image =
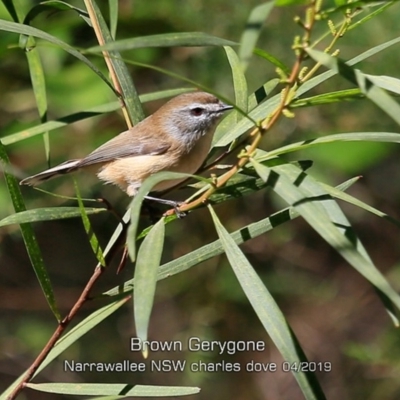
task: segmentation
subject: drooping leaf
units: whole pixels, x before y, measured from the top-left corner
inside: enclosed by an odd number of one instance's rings
[[[391,302],[400,310],[400,297],[373,263],[358,237],[338,205],[319,183],[311,177],[291,164],[285,164],[270,168],[253,159],[252,163],[257,165],[256,169],[262,179],[270,183],[274,191],[283,199],[298,211],[303,218],[345,259],[380,292],[380,296]],[[391,309],[387,309],[389,315],[396,321]]]
[[[21,223],[20,228],[21,232],[30,261],[42,290],[50,308],[59,322],[61,316],[57,306],[53,289],[50,278],[43,260],[42,254],[32,227],[29,223]],[[4,173],[5,179],[15,212],[17,213],[26,211],[25,204],[20,189],[19,185],[14,175],[8,172],[10,164],[5,148],[0,140],[0,160]]]
[[[35,222],[44,221],[51,221],[63,219],[81,217],[81,211],[79,207],[52,207],[50,208],[41,208],[28,210],[13,214],[1,220],[0,221],[0,227],[9,225],[14,224],[18,224]],[[104,208],[87,208],[86,206],[85,211],[87,215],[96,214],[108,211]]]
[[[159,269],[158,280],[162,280],[182,272],[211,258],[224,253],[220,239],[216,241],[201,247],[188,254],[182,256],[163,265]],[[286,222],[298,217],[299,215],[293,208],[289,207],[275,213],[270,216],[255,223],[250,224],[230,234],[234,240],[238,245],[246,241],[259,236]],[[133,285],[133,280],[128,280],[123,286],[119,286],[112,289],[103,294],[105,296],[115,296],[121,293],[128,293],[132,291]],[[341,184],[337,188],[342,191],[346,190],[360,178],[356,177]]]
[[[208,206],[210,212],[222,246],[232,268],[241,286],[253,308],[265,329],[284,358],[290,365],[299,365],[303,362],[307,363],[307,360],[294,333],[289,326],[282,312],[269,292],[243,253],[221,223],[211,206]],[[294,375],[304,395],[307,400],[316,399],[326,399],[313,373],[302,371],[295,371]]]
[[[3,31],[16,33],[39,38],[47,41],[56,45],[60,47],[81,61],[85,64],[94,72],[115,92],[113,87],[110,82],[95,65],[79,52],[67,43],[62,41],[54,36],[51,35],[46,32],[30,26],[13,22],[2,20],[0,20],[0,30]]]
[[[369,79],[367,75],[363,74],[360,70],[354,69],[338,58],[322,52],[312,49],[307,49],[308,54],[317,61],[339,74],[354,84],[358,86],[364,95],[372,101],[400,125],[400,105],[390,96],[378,86],[375,85],[371,79]]]
[[[96,395],[100,395],[104,396],[109,395],[121,395],[119,398],[134,397],[162,397],[183,396],[196,394],[200,392],[200,389],[196,387],[187,387],[157,386],[135,385],[128,383],[124,384],[114,383],[98,383],[94,384],[86,383],[43,383],[39,384],[29,383],[26,386],[34,390],[50,393],[52,393],[85,396]]]
[[[164,218],[161,218],[153,227],[145,238],[139,249],[135,268],[134,279],[135,286],[133,295],[134,317],[137,336],[142,342],[147,341],[147,337],[149,322],[154,300],[157,278],[158,269],[160,265],[161,257],[164,243],[165,233],[165,225]],[[147,358],[147,347],[144,347],[142,351],[144,358]]]
[[[240,40],[239,57],[243,71],[245,71],[249,65],[250,59],[257,42],[266,19],[267,19],[273,8],[275,3],[274,1],[270,1],[258,5],[253,8],[248,19]]]
[[[236,43],[228,40],[223,39],[200,32],[174,32],[176,33],[171,33],[152,35],[140,37],[118,40],[117,41],[108,43],[102,46],[95,46],[88,49],[89,52],[98,52],[103,50],[122,51],[149,47],[153,47],[202,46],[231,46],[236,45]]]
[[[100,264],[104,267],[106,266],[106,263],[102,249],[98,240],[97,236],[94,231],[91,224],[80,194],[79,187],[74,179],[75,190],[81,214],[81,218],[92,249],[93,253]]]
[[[135,196],[129,208],[131,213],[131,220],[128,231],[127,243],[129,255],[132,261],[136,261],[136,242],[137,238],[136,236],[140,213],[141,205],[144,199],[154,186],[161,182],[166,180],[183,179],[193,177],[199,180],[207,181],[206,179],[198,176],[188,174],[171,172],[160,172],[153,175],[148,178],[142,183],[138,192]]]
[[[248,105],[247,82],[241,66],[239,58],[236,53],[232,48],[228,46],[224,46],[225,51],[231,68],[233,80],[233,86],[235,94],[235,102],[237,107],[239,107],[245,114],[248,110]],[[241,119],[241,115],[237,113],[236,116],[236,123]]]

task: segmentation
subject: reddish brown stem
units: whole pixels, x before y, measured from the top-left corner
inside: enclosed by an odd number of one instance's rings
[[[85,303],[85,302],[89,300],[89,295],[95,284],[106,269],[99,264],[97,264],[92,275],[78,299],[69,312],[66,317],[64,317],[47,343],[29,368],[19,384],[18,384],[7,398],[7,400],[13,400],[23,390],[27,383],[31,380],[38,369],[54,346],[63,334],[70,323]],[[122,243],[125,243],[127,225],[125,225],[118,239],[113,245],[106,257],[107,265],[118,251]]]
[[[15,399],[19,393],[32,378],[39,367],[43,362],[47,356],[76,314],[83,305],[87,299],[88,295],[94,284],[104,271],[104,267],[98,266],[95,269],[93,274],[77,301],[68,314],[59,324],[57,328],[43,349],[29,368],[19,385],[17,386],[7,398],[9,400]]]

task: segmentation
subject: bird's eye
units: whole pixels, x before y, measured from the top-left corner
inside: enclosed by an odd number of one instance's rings
[[[194,108],[190,110],[191,114],[191,115],[196,116],[201,116],[203,114],[204,110],[204,109],[200,107],[195,107],[197,108]]]

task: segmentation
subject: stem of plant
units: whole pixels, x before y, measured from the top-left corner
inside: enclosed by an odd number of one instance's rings
[[[89,295],[94,286],[106,269],[99,264],[97,264],[92,275],[89,280],[78,299],[69,312],[62,320],[49,340],[40,353],[29,368],[19,384],[14,389],[7,398],[7,400],[13,400],[23,390],[25,386],[33,377],[37,370],[46,358],[49,353],[65,331],[78,312],[87,301],[90,300]],[[125,225],[119,236],[106,256],[107,265],[112,260],[121,246],[125,243],[127,226]]]
[[[179,211],[186,212],[199,206],[206,203],[209,197],[219,188],[226,184],[228,180],[249,162],[251,156],[257,148],[264,134],[270,130],[274,126],[281,116],[284,109],[288,107],[290,103],[290,91],[297,83],[302,63],[307,54],[305,50],[310,40],[312,30],[315,24],[317,11],[316,1],[313,1],[306,10],[307,22],[304,26],[305,32],[302,41],[303,47],[298,50],[295,63],[292,68],[291,73],[282,92],[283,94],[280,103],[271,115],[267,116],[261,124],[253,129],[249,136],[254,138],[247,151],[245,156],[241,157],[233,167],[227,172],[218,178],[216,184],[209,188],[203,195],[191,202],[182,204],[179,208]],[[171,215],[175,213],[175,210],[169,210],[163,215]],[[227,151],[226,155],[231,153]]]

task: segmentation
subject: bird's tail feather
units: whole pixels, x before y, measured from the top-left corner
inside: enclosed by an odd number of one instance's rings
[[[32,186],[62,174],[68,173],[77,169],[77,166],[81,160],[71,160],[49,169],[32,176],[26,178],[20,181],[20,185],[30,185]]]

